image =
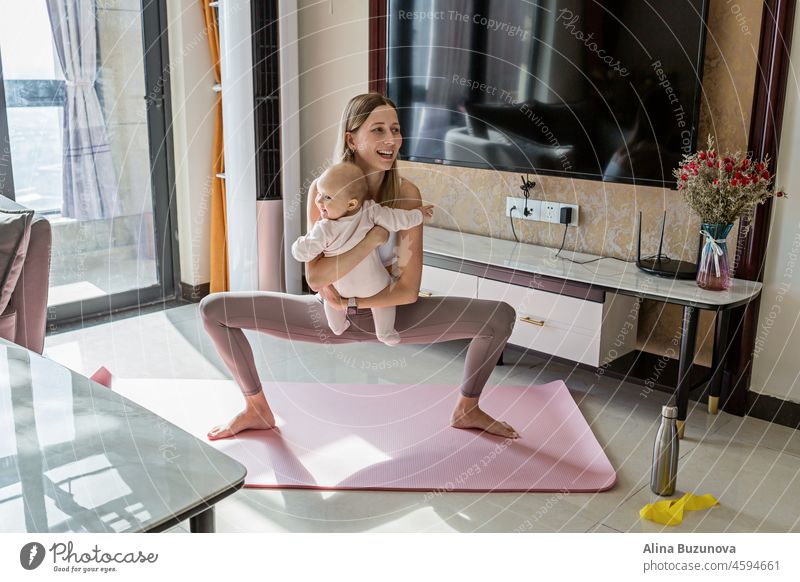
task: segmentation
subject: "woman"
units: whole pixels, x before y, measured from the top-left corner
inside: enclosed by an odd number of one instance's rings
[[[222,358],[243,392],[246,402],[245,409],[228,422],[215,427],[208,433],[209,439],[227,438],[245,429],[271,429],[275,424],[274,416],[263,393],[250,346],[242,330],[248,329],[298,341],[341,343],[376,341],[370,308],[396,305],[395,327],[401,338],[400,344],[426,344],[457,339],[470,339],[459,397],[450,420],[451,426],[458,428],[475,428],[509,438],[517,438],[519,434],[507,423],[493,418],[478,407],[479,396],[511,334],[516,314],[513,308],[505,302],[454,297],[418,297],[422,266],[422,225],[392,235],[377,225],[351,250],[334,257],[319,256],[306,263],[306,281],[318,295],[297,295],[263,291],[214,293],[202,299],[200,309],[204,325]],[[411,209],[422,205],[418,187],[399,177],[396,160],[402,141],[396,108],[393,102],[379,93],[367,93],[352,98],[343,114],[334,161],[351,161],[365,172],[369,190],[367,198],[398,208]],[[339,297],[332,283],[351,270],[376,247],[394,280],[386,289],[370,297],[357,298],[358,313],[351,317],[352,324],[342,335],[319,338],[318,329],[325,320],[323,300],[342,310],[347,308],[348,298]],[[319,208],[325,201],[317,194],[316,181],[310,185],[308,200],[308,229],[321,217]],[[390,264],[393,254],[397,256],[396,273]]]

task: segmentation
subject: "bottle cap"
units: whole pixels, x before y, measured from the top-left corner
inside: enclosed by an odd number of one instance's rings
[[[677,418],[678,408],[675,406],[662,406],[662,416],[666,418]]]

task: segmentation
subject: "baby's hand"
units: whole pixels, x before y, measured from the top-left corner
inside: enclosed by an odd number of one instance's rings
[[[427,220],[431,218],[432,219],[434,206],[432,205],[426,205],[419,208],[422,211],[423,215],[423,220]]]

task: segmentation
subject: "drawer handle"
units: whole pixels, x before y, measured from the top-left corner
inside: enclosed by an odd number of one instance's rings
[[[539,326],[544,326],[545,323],[544,320],[539,320],[533,319],[528,316],[523,316],[519,318],[521,321]]]
[[[418,293],[418,296],[423,297],[429,297],[433,295],[433,293],[429,291],[421,291],[421,289]]]

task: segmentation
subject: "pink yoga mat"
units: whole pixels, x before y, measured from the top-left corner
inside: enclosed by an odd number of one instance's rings
[[[523,436],[514,440],[473,430],[450,428],[449,419],[458,391],[454,385],[338,384],[286,382],[266,382],[266,395],[276,416],[277,430],[246,431],[233,438],[208,442],[248,467],[245,487],[282,488],[499,492],[530,491],[590,492],[608,490],[616,481],[616,473],[562,380],[542,385],[508,385],[486,386],[480,406],[494,417],[507,421]],[[241,396],[232,381],[115,379],[115,389],[203,440],[212,426],[233,416],[242,406]]]

